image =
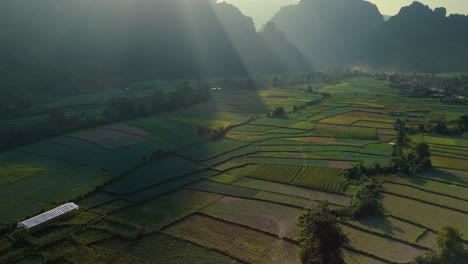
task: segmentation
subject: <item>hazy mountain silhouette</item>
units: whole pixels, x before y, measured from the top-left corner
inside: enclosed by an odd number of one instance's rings
[[[368,2],[361,0],[301,0],[299,4],[285,7],[280,10],[272,19],[281,31],[285,32],[288,39],[304,53],[313,64],[321,68],[331,65],[344,65],[352,63],[361,58],[366,50],[369,43],[369,38],[372,32],[382,25],[384,21],[376,6]]]
[[[64,92],[90,86],[98,80],[138,80],[162,78],[194,78],[212,76],[235,76],[256,73],[287,72],[290,64],[297,65],[294,70],[307,71],[301,65],[305,66],[298,52],[283,38],[278,38],[276,45],[289,48],[281,51],[292,56],[288,56],[288,62],[283,63],[276,50],[265,45],[266,34],[257,33],[251,19],[242,15],[238,8],[225,4],[216,4],[210,0],[75,0],[71,1],[55,0],[32,1],[28,0],[5,0],[0,3],[0,78],[3,90],[15,90],[23,88],[45,92],[58,90]],[[298,58],[296,62],[291,62],[291,58]]]
[[[375,32],[373,36],[371,53],[368,56],[368,61],[372,62],[371,65],[384,68],[415,71],[468,71],[468,16],[460,15],[454,15],[446,16],[446,8],[437,8],[432,11],[429,7],[418,2],[415,2],[409,6],[402,8],[397,15],[392,17]]]
[[[329,65],[349,66],[356,65],[389,70],[414,71],[468,71],[468,16],[460,15],[451,15],[447,17],[445,8],[437,8],[433,10],[418,2],[402,8],[398,15],[390,17],[386,23],[375,5],[363,0],[301,0],[299,4],[285,7],[278,12],[271,20],[277,24],[279,29],[285,32],[289,40],[301,50],[315,66],[322,69]]]

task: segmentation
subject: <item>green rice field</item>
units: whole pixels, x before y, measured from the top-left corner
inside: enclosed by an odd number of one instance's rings
[[[382,215],[359,219],[339,218],[339,224],[350,241],[342,250],[346,263],[356,264],[379,263],[410,263],[417,256],[436,248],[437,232],[446,225],[451,225],[465,234],[463,238],[468,242],[468,137],[464,136],[448,136],[414,130],[439,115],[451,121],[466,112],[466,107],[440,104],[437,100],[402,97],[384,81],[362,76],[343,79],[336,84],[313,85],[315,91],[330,93],[331,97],[322,99],[319,93],[306,93],[307,84],[285,84],[283,88],[267,86],[257,90],[225,89],[212,91],[208,101],[181,109],[76,131],[0,153],[0,263],[211,263],[215,264],[254,263],[299,263],[297,223],[299,216],[325,202],[336,212],[352,205],[357,184],[345,178],[345,171],[357,163],[391,165],[392,145],[396,140],[395,120],[399,117],[406,120],[412,130],[403,151],[406,155],[416,143],[423,142],[429,144],[433,168],[419,175],[378,175],[375,179],[382,183],[379,198],[383,205]],[[77,211],[28,232],[15,228],[18,222],[69,201],[76,202],[81,208]],[[90,113],[101,107],[108,98],[122,92],[112,92],[93,97],[81,96],[61,100],[41,107],[45,109],[52,107],[83,107]],[[159,87],[170,89],[179,82],[165,81],[136,82],[133,96],[149,95]],[[272,117],[271,112],[280,106],[285,108],[285,115]],[[226,128],[226,134],[213,139],[213,129]],[[27,123],[42,118],[38,115],[16,121]],[[0,128],[13,122],[1,121]],[[294,112],[293,106],[303,106]]]

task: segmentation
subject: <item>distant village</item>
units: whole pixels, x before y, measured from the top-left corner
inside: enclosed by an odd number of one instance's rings
[[[457,77],[440,77],[433,74],[395,74],[391,75],[383,74],[376,74],[373,78],[380,80],[389,80],[391,88],[400,89],[400,94],[407,97],[424,98],[437,98],[441,103],[452,104],[457,104],[468,105],[468,75],[461,75]]]

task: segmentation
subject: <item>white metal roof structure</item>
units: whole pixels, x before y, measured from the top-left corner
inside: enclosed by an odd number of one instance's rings
[[[65,204],[60,206],[31,218],[21,222],[17,224],[17,228],[25,228],[27,231],[31,228],[63,215],[71,211],[79,208],[79,206],[74,203],[67,203]]]

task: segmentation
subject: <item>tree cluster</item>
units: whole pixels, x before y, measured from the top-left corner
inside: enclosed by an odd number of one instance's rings
[[[102,112],[102,118],[97,118],[86,114],[68,115],[61,109],[52,109],[49,113],[46,121],[29,126],[13,126],[0,130],[0,150],[11,148],[21,145],[38,141],[68,132],[129,119],[173,110],[181,108],[207,100],[209,97],[209,90],[205,87],[192,87],[184,86],[176,89],[172,92],[167,93],[157,92],[152,96],[137,98],[112,98],[106,103]]]
[[[423,98],[433,98],[438,99],[441,103],[452,104],[468,104],[468,76],[463,75],[455,77],[446,78],[438,77],[434,74],[412,74],[412,75],[400,73],[398,74],[394,74],[389,77],[389,87],[399,89],[399,94],[406,97]]]

